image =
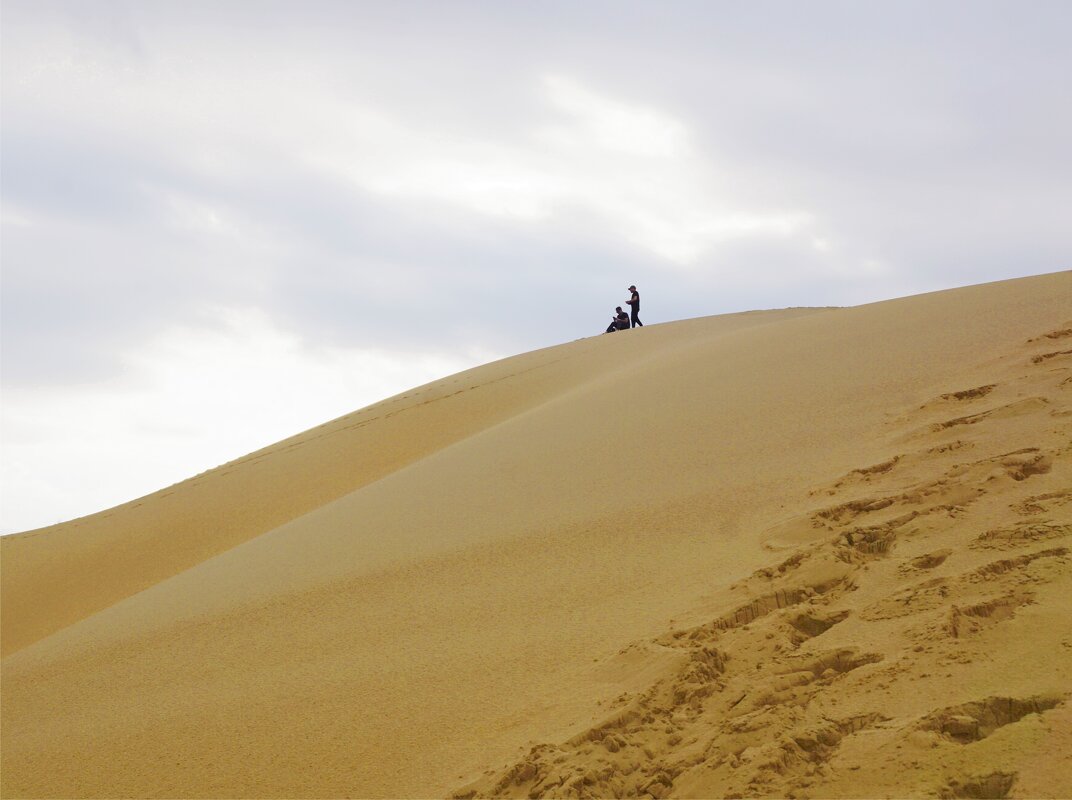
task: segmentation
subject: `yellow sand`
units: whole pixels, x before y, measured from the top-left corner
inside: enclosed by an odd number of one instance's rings
[[[1072,275],[1066,272],[845,309],[796,309],[697,319],[595,337],[497,362],[415,389],[110,512],[2,540],[2,796],[141,797],[727,796],[1072,796]]]

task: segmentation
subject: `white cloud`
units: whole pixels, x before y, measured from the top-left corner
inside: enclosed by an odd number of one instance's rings
[[[4,202],[0,208],[0,217],[2,217],[3,224],[21,228],[26,228],[33,227],[36,223],[33,216],[13,207],[10,203]]]
[[[492,359],[491,352],[449,357],[432,353],[397,355],[380,348],[313,347],[256,310],[222,309],[206,315],[201,325],[171,328],[127,353],[125,376],[113,382],[70,388],[42,389],[5,388],[2,415],[4,450],[2,478],[3,498],[0,531],[7,533],[37,527],[92,513],[135,498],[417,385]]]
[[[654,108],[623,103],[598,94],[572,79],[557,75],[550,75],[543,78],[543,87],[548,103],[571,121],[567,124],[550,123],[538,132],[539,138],[557,147],[584,147],[641,157],[668,158],[688,154],[691,150],[688,140],[688,129],[682,122]]]
[[[810,210],[787,206],[779,196],[741,201],[735,186],[746,180],[739,166],[719,162],[719,153],[695,147],[692,123],[648,101],[621,98],[566,73],[547,73],[516,91],[530,94],[529,118],[518,120],[515,136],[495,135],[471,122],[444,129],[407,115],[388,98],[367,92],[332,74],[330,59],[303,61],[300,69],[249,43],[234,52],[209,39],[204,49],[191,50],[188,43],[159,30],[150,38],[155,56],[152,60],[119,48],[104,57],[52,56],[87,45],[63,38],[39,52],[18,45],[19,80],[7,88],[8,100],[24,111],[38,107],[38,98],[60,98],[67,118],[104,138],[150,149],[207,179],[241,184],[282,166],[311,167],[322,177],[347,179],[362,190],[410,204],[425,202],[517,224],[567,228],[579,219],[601,238],[627,242],[672,265],[687,268],[728,240],[800,237],[801,250],[809,250],[814,224]],[[192,207],[192,197],[178,213],[187,223],[210,231],[224,219],[216,210]]]
[[[333,114],[335,136],[306,151],[308,160],[322,170],[343,175],[366,190],[399,198],[429,200],[477,213],[527,223],[561,223],[579,215],[600,225],[605,235],[629,241],[656,256],[684,267],[730,239],[796,236],[812,227],[812,216],[804,210],[779,208],[739,208],[725,179],[718,179],[718,166],[691,146],[688,126],[671,115],[648,106],[628,104],[600,94],[571,78],[552,74],[540,82],[544,119],[533,127],[530,137],[517,141],[498,141],[482,138],[443,138],[364,108],[338,108]]]

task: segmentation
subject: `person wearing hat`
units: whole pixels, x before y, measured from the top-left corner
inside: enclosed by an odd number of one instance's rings
[[[631,298],[626,302],[631,308],[630,318],[631,320],[631,327],[642,327],[643,323],[639,320],[640,296],[634,284],[627,288],[631,293]]]

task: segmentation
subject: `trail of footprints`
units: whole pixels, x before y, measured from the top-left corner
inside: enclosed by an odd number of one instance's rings
[[[675,656],[675,667],[639,694],[622,696],[604,721],[559,744],[538,744],[513,764],[457,791],[453,797],[684,797],[715,786],[726,797],[773,796],[804,797],[830,773],[831,763],[845,739],[879,732],[901,738],[920,731],[936,737],[938,747],[970,747],[1003,728],[1067,702],[1065,695],[975,698],[913,718],[898,716],[876,698],[921,654],[939,652],[945,665],[972,659],[960,649],[1033,602],[1037,589],[1072,568],[1072,490],[1032,491],[1032,480],[1068,463],[1072,436],[1066,422],[1072,351],[1046,349],[1056,341],[1072,338],[1072,324],[1027,341],[1027,372],[1014,372],[1011,380],[944,393],[899,421],[900,440],[917,446],[877,464],[859,468],[810,496],[823,503],[806,516],[786,521],[767,533],[768,546],[791,554],[730,588],[740,600],[709,621],[626,649]],[[850,618],[858,625],[898,622],[909,646],[903,652],[883,653],[823,641]],[[927,792],[942,797],[1006,797],[1016,783],[1016,772],[984,769],[981,774],[953,774]],[[1006,452],[988,453],[985,428],[996,420],[1039,414],[1050,435]],[[882,562],[897,576],[896,589],[853,612],[839,604],[846,594],[865,590]],[[976,531],[971,514],[976,502],[1005,502],[1008,524]],[[855,686],[876,694],[874,711],[841,714],[838,688]],[[971,568],[956,568],[964,553],[995,557]],[[1034,392],[1030,397],[1008,401],[1018,388]]]

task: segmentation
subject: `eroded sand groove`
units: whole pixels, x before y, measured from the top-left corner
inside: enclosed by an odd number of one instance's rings
[[[989,736],[1003,726],[1013,724],[1030,714],[1040,714],[1054,707],[1064,700],[1063,696],[1041,696],[1021,699],[1005,697],[993,697],[944,709],[927,716],[920,724],[920,729],[936,731],[953,741],[963,744],[979,741]]]
[[[679,660],[644,692],[622,698],[608,720],[560,744],[537,744],[515,763],[455,792],[455,797],[881,796],[1006,797],[1015,791],[1019,773],[1011,749],[989,748],[988,741],[1037,737],[1049,713],[1066,703],[1072,683],[1067,668],[1039,669],[1038,680],[1066,690],[1041,694],[975,696],[960,677],[993,667],[992,649],[1014,632],[1020,614],[1072,582],[1070,492],[1035,488],[1058,472],[1066,486],[1071,476],[1066,368],[1042,372],[1058,354],[1040,358],[1029,347],[1069,335],[1065,328],[1031,338],[1024,358],[1016,350],[988,384],[941,394],[897,419],[884,434],[893,442],[916,445],[879,463],[856,469],[810,497],[835,501],[777,525],[765,536],[770,549],[792,552],[731,588],[728,597],[743,597],[709,622],[633,646],[633,650],[680,652]],[[982,404],[989,407],[929,422],[929,417]],[[1072,636],[1056,645],[1072,658]],[[954,705],[939,702],[959,695],[965,700]]]

